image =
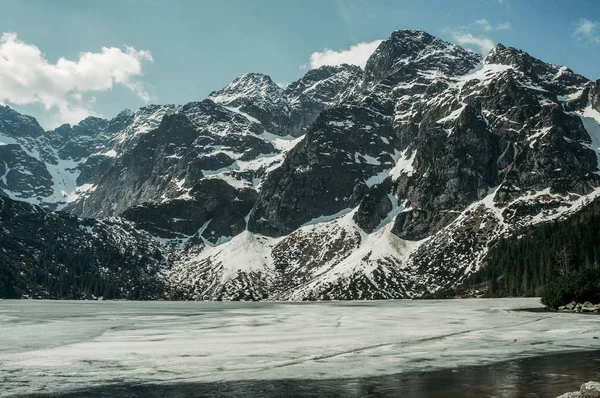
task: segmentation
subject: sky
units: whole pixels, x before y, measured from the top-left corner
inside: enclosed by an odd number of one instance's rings
[[[267,73],[277,83],[283,85],[298,79],[311,68],[345,62],[363,66],[371,52],[396,29],[421,29],[441,38],[484,54],[497,43],[522,49],[547,62],[568,66],[576,72],[594,80],[600,78],[600,0],[260,0],[3,0],[0,15],[0,103],[36,117],[45,129],[50,129],[67,122],[73,124],[90,115],[111,118],[125,108],[134,109],[152,103],[185,103],[204,99],[211,91],[219,89],[244,72]]]

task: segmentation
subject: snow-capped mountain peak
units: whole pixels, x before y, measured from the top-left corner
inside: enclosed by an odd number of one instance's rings
[[[65,210],[87,217],[105,218],[138,230],[177,253],[162,277],[177,298],[264,299],[392,298],[417,296],[455,286],[483,268],[498,242],[548,221],[566,219],[595,201],[600,191],[600,82],[592,82],[563,66],[552,65],[514,48],[498,45],[485,57],[418,30],[397,30],[374,51],[364,69],[351,65],[327,66],[312,70],[282,89],[268,76],[254,72],[241,75],[206,99],[182,105],[153,105],[121,113],[111,120],[88,118],[73,126],[66,125],[44,135],[35,121],[4,107],[0,109],[0,195]]]
[[[401,70],[405,73],[412,73],[419,71],[437,72],[451,76],[462,75],[473,69],[481,60],[480,55],[440,39],[420,30],[397,30],[386,40],[382,42],[368,60],[366,65],[363,86],[368,87]]]

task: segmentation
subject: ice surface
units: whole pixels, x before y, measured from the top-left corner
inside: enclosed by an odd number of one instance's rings
[[[553,352],[600,349],[600,341],[592,338],[600,334],[600,317],[561,313],[540,313],[512,311],[516,308],[539,306],[539,299],[483,300],[339,302],[288,303],[162,302],[70,302],[48,301],[0,301],[0,396],[41,392],[47,393],[110,383],[207,381],[253,379],[353,377],[445,368],[484,363]]]

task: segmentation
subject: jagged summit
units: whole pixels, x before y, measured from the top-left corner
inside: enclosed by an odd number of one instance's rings
[[[308,71],[303,77],[283,88],[278,85],[267,75],[256,73],[246,73],[236,78],[223,89],[212,92],[208,98],[216,103],[245,116],[251,121],[261,123],[265,128],[266,132],[281,136],[292,136],[296,137],[305,133],[306,129],[316,118],[321,111],[340,102],[358,81],[362,72],[359,67],[350,65],[326,66]]]
[[[347,64],[342,64],[340,65],[324,65],[317,68],[311,69],[303,76],[298,80],[289,84],[285,88],[285,93],[292,101],[298,94],[306,92],[307,89],[313,88],[316,83],[323,84],[325,80],[329,79],[340,74],[353,74],[357,76],[363,73],[360,66]],[[340,83],[340,78],[334,83]]]
[[[541,64],[553,67],[558,67],[554,65],[546,63],[532,56],[528,53],[522,50],[506,46],[501,43],[492,48],[484,60],[484,63],[489,64],[501,64],[514,66],[520,68],[531,70],[531,65]]]
[[[281,100],[283,89],[274,83],[270,76],[259,73],[246,73],[239,76],[222,89],[213,92],[207,97],[216,103],[222,104],[227,106],[238,107],[242,106],[250,101],[254,101]]]
[[[251,119],[259,120],[265,126],[267,131],[279,135],[286,135],[287,125],[287,116],[289,113],[289,104],[284,94],[283,89],[273,82],[271,78],[267,75],[256,73],[247,73],[238,77],[222,89],[211,93],[208,98],[216,103],[245,114]]]
[[[125,108],[116,115],[116,117],[121,117],[128,116],[134,113],[133,112],[131,109],[127,108]]]
[[[19,137],[38,137],[45,132],[34,117],[22,114],[8,106],[0,105],[0,134],[5,134],[16,138]]]
[[[484,64],[488,65],[493,64],[506,65],[514,68],[543,83],[550,84],[554,81],[559,80],[561,84],[572,85],[587,83],[588,79],[580,75],[575,73],[568,67],[545,62],[537,58],[522,50],[512,47],[508,47],[502,44],[497,44],[484,59]]]
[[[461,75],[473,69],[481,60],[480,55],[445,41],[420,30],[395,30],[388,39],[382,42],[368,60],[365,69],[364,85],[368,86],[373,83],[381,80],[401,69],[412,70],[427,70],[431,72],[438,71],[447,75]]]

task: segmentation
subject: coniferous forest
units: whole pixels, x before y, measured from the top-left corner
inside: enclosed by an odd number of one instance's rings
[[[0,197],[0,218],[3,222],[0,231],[0,298],[23,298],[87,299],[101,297],[108,299],[153,299],[163,297],[165,290],[163,279],[158,275],[167,260],[150,239],[145,240],[125,224],[80,219],[67,213],[53,213],[32,205]]]
[[[600,200],[596,199],[582,210],[565,220],[552,221],[527,228],[516,235],[500,241],[491,248],[481,270],[470,277],[466,283],[455,292],[458,294],[472,288],[481,287],[484,283],[487,288],[487,295],[494,297],[517,296],[540,296],[547,283],[575,271],[588,268],[598,268],[600,263]]]

